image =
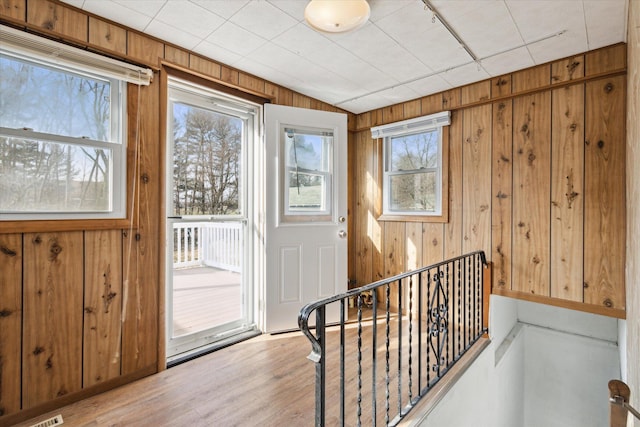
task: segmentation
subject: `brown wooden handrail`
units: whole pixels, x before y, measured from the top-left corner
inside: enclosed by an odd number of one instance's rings
[[[640,419],[640,413],[629,404],[630,394],[630,388],[623,382],[616,379],[609,381],[608,385],[610,396],[610,427],[626,427],[627,423],[628,413],[631,412],[636,418]]]

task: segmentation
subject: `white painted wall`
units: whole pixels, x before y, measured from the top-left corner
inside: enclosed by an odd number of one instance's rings
[[[527,326],[525,336],[525,370],[524,411],[525,427],[586,427],[590,426],[599,427],[609,425],[608,380],[620,377],[620,369],[617,344],[613,342],[560,332],[550,329],[532,326]]]
[[[421,426],[438,427],[560,427],[600,427],[608,424],[608,395],[607,384],[610,379],[620,377],[620,361],[617,343],[618,337],[618,323],[616,319],[505,298],[492,295],[490,323],[492,342],[438,405],[424,417]]]

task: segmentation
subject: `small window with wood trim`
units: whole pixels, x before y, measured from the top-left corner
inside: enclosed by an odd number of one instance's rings
[[[443,144],[446,127],[450,122],[449,111],[437,114],[372,128],[372,137],[382,139],[382,170],[379,175],[381,179],[382,201],[380,220],[435,222],[446,222],[449,218],[446,200],[448,155],[447,144]]]

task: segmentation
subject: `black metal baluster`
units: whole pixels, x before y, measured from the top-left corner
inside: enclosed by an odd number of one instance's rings
[[[465,282],[467,282],[466,290],[467,296],[467,305],[466,309],[467,315],[466,317],[467,321],[467,333],[465,345],[465,349],[469,347],[471,340],[471,326],[472,318],[471,320],[472,312],[471,314],[472,298],[472,284],[468,282],[473,280],[473,276],[471,270],[471,262],[467,259],[467,276]]]
[[[427,386],[431,385],[430,384],[430,374],[431,370],[430,359],[431,326],[432,328],[431,319],[431,307],[430,303],[431,299],[431,272],[429,269],[427,272],[427,314],[426,318],[427,334],[426,340],[427,340],[426,352],[427,350],[426,360],[427,382]]]
[[[413,381],[412,380],[412,342],[413,324],[412,320],[413,298],[413,276],[409,276],[409,296],[408,319],[409,323],[408,328],[408,341],[409,345],[408,352],[408,394],[409,402],[411,402],[413,397],[412,392]]]
[[[386,285],[386,329],[385,333],[386,337],[385,342],[385,356],[386,362],[385,371],[386,375],[385,396],[385,424],[388,425],[390,420],[389,416],[390,406],[390,285],[388,282]]]
[[[457,324],[457,337],[458,341],[457,356],[461,354],[462,350],[461,343],[463,339],[462,328],[463,321],[461,308],[462,304],[462,283],[461,260],[457,260],[457,292],[458,296],[457,305],[457,318],[456,322]]]
[[[418,318],[417,322],[418,326],[418,358],[417,356],[418,364],[418,392],[421,393],[423,388],[422,381],[422,336],[423,338],[422,329],[423,303],[423,296],[422,281],[423,273],[421,272],[418,276],[418,312],[417,314]]]
[[[341,299],[340,318],[340,425],[343,427],[345,426],[345,308],[345,298]]]
[[[361,419],[362,409],[361,405],[362,401],[362,294],[358,294],[357,307],[357,412],[356,410],[357,418],[357,426],[361,426]]]
[[[403,310],[402,301],[402,278],[397,281],[398,285],[398,366],[398,414],[402,415],[402,316],[402,308]]]
[[[372,306],[372,354],[372,426],[376,427],[377,421],[377,396],[376,389],[377,391],[376,383],[377,361],[377,292],[374,288],[372,292],[373,305]]]
[[[447,366],[450,362],[450,347],[449,349],[451,343],[449,329],[450,331],[449,318],[449,314],[451,313],[449,307],[449,294],[450,286],[449,279],[450,281],[449,268],[449,263],[447,263],[445,267],[446,274],[445,277],[445,293],[447,301],[445,307],[445,315],[447,320],[446,353],[446,358]]]
[[[325,330],[325,314],[326,306],[321,306],[316,311],[316,337],[320,345],[319,361],[316,361],[316,415],[315,413],[316,422],[315,423],[317,427],[324,427],[326,414],[325,413],[325,400],[326,395],[325,390],[326,365],[325,360],[326,349]]]

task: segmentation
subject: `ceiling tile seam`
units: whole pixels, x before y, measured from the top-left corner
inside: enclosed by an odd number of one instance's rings
[[[433,68],[423,62],[422,60],[409,50],[401,43],[394,37],[376,24],[376,23],[372,22],[372,24],[376,26],[380,31],[391,39],[396,45],[402,49],[413,58],[427,69],[434,72]]]
[[[282,12],[296,20],[300,23],[304,22],[304,18],[302,19],[299,18],[299,16],[296,16],[289,13],[286,10],[279,7],[270,0],[268,0],[266,1],[274,7],[278,9]],[[246,5],[246,3],[244,7],[243,5],[243,9]]]
[[[150,16],[150,20],[141,32],[146,33],[148,30],[150,25],[152,25],[156,20],[160,22],[173,28],[177,28],[172,25],[170,25],[161,20],[157,19],[158,16],[167,4],[167,0],[165,0],[162,5],[153,16]],[[126,4],[118,3],[119,4],[124,7],[128,9],[137,13],[141,13],[131,8],[126,6]],[[147,16],[149,15],[144,15]]]
[[[215,12],[204,7],[201,4],[192,2],[193,1],[189,0],[189,3],[201,9],[207,13],[210,13],[218,17],[223,20],[223,23],[218,26],[210,31],[205,37],[200,39],[200,41],[197,46],[198,46],[203,43],[202,42],[207,40],[210,37],[220,28],[226,23],[230,20],[216,13]],[[187,30],[182,30],[185,31]]]
[[[396,45],[400,47],[412,57],[424,66],[431,71],[435,71],[432,67],[425,63],[418,57],[410,51],[404,47],[402,43],[394,37],[379,26],[377,25],[377,21],[371,21],[371,23],[377,27],[381,32],[389,37]],[[413,4],[407,4],[394,12],[385,16],[385,18],[394,14],[401,13],[399,12],[408,7],[413,7]],[[424,11],[428,10],[426,4],[423,9]]]
[[[533,64],[537,64],[529,48],[526,44],[526,42],[521,30],[520,29],[507,2],[507,0],[502,0],[516,29],[517,29],[518,33],[519,36],[526,48],[529,55],[530,59]]]
[[[589,34],[587,27],[587,22],[586,11],[585,7],[584,0],[582,0],[581,4],[582,8],[583,21],[584,31],[586,36],[587,46],[587,50],[591,50],[591,44]]]
[[[336,106],[362,98],[400,86],[408,84],[437,75],[446,73],[448,72],[474,63],[480,65],[485,72],[490,76],[492,76],[482,65],[482,61],[525,47],[543,41],[556,37],[562,36],[568,30],[562,30],[562,31],[539,38],[528,43],[524,43],[496,53],[480,58],[476,61],[473,60],[450,67],[436,71],[411,79],[373,91],[368,92],[345,100],[332,105]]]

